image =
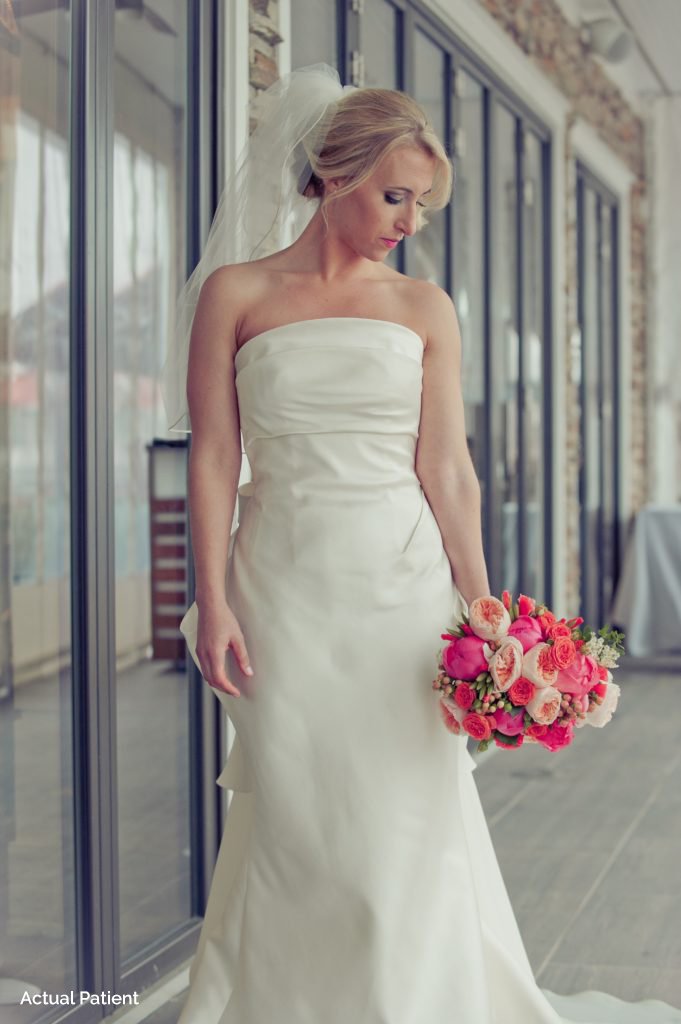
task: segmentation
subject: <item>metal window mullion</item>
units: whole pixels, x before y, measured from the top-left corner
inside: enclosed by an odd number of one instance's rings
[[[223,24],[215,3],[200,5],[187,4],[188,59],[187,64],[185,136],[184,140],[186,192],[186,271],[188,276],[200,258],[218,200],[216,142],[224,139],[218,127],[221,122],[218,109],[222,92],[214,88],[220,62],[216,39],[224,40]],[[194,917],[204,914],[224,822],[221,804],[221,791],[216,790],[215,779],[220,770],[221,748],[226,731],[219,703],[215,701],[208,687],[203,686],[200,673],[192,660],[188,659],[188,678],[189,764],[191,879],[190,911]],[[190,595],[194,594],[195,582],[193,559],[188,554],[188,585]],[[191,552],[191,524],[188,520],[187,543]]]
[[[524,291],[526,274],[525,257],[526,246],[525,242],[526,224],[524,194],[525,154],[524,133],[525,127],[521,119],[516,119],[516,126],[516,275],[516,328],[518,340],[517,389],[517,428],[518,432],[517,493],[516,527],[517,531],[517,584],[521,593],[527,591],[527,519],[528,511],[526,489],[525,420],[526,399],[525,370],[525,348],[526,344]]]
[[[487,561],[492,592],[497,593],[502,575],[501,527],[498,474],[497,469],[499,432],[499,365],[501,361],[495,358],[494,313],[492,300],[495,268],[492,254],[495,231],[495,196],[493,174],[495,142],[494,137],[494,99],[490,89],[485,87],[483,106],[483,163],[484,255],[484,327],[485,349],[484,357],[485,375],[485,398],[488,411],[485,439],[485,461],[486,487],[484,515],[484,535],[487,541]]]
[[[580,339],[580,354],[579,406],[580,416],[580,463],[578,473],[579,531],[580,545],[580,605],[584,615],[586,611],[585,602],[587,591],[588,572],[586,512],[587,503],[586,486],[586,428],[585,355],[586,346],[588,341],[587,335],[585,293],[585,260],[586,256],[585,223],[585,181],[578,171],[577,184],[577,273],[578,319]]]
[[[543,359],[542,430],[543,446],[542,453],[543,475],[543,528],[544,540],[542,551],[544,569],[543,586],[543,600],[552,608],[554,601],[554,543],[553,516],[555,476],[555,461],[553,457],[554,430],[551,395],[554,362],[553,355],[553,289],[546,286],[553,281],[553,267],[552,250],[553,228],[550,187],[552,150],[550,141],[543,141],[541,145],[542,205],[543,287],[544,291],[543,316]]]
[[[611,392],[612,396],[612,459],[613,463],[612,496],[612,528],[613,532],[612,545],[612,597],[620,576],[622,549],[620,506],[620,460],[621,438],[620,430],[621,402],[620,377],[621,373],[620,342],[620,208],[618,203],[612,203],[610,220],[610,241],[612,256],[610,263],[610,305],[612,321],[612,339],[610,353],[612,360]]]
[[[71,328],[70,421],[71,481],[72,607],[74,702],[74,808],[76,827],[77,940],[80,988],[115,990],[118,976],[118,893],[115,800],[116,769],[115,746],[115,681],[113,525],[112,395],[111,354],[112,329],[110,244],[112,224],[112,74],[113,0],[102,0],[96,5],[84,0],[72,0],[71,153],[71,209],[72,215],[70,321]]]

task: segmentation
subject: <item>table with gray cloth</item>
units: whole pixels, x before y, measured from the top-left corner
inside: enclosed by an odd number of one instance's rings
[[[610,615],[610,620],[626,634],[625,645],[627,652],[635,657],[681,652],[681,505],[661,505],[651,504],[643,507],[636,517],[626,549],[623,567]]]

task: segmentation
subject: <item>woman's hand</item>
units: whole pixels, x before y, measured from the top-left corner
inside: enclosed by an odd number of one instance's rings
[[[226,651],[231,646],[241,671],[247,676],[254,675],[250,665],[243,635],[237,620],[226,601],[215,601],[199,606],[196,652],[204,679],[212,687],[223,691],[232,696],[240,696],[240,692],[234,683],[228,679],[225,669]]]

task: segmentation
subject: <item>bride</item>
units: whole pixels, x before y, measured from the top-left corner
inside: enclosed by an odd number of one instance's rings
[[[258,127],[218,209],[204,257],[181,295],[179,335],[165,367],[164,392],[172,429],[193,430],[188,482],[197,594],[181,625],[193,658],[235,725],[235,741],[219,784],[234,791],[180,1024],[558,1024],[571,1021],[673,1024],[681,1013],[655,1000],[630,1005],[598,992],[564,998],[537,988],[483,818],[465,740],[444,730],[430,686],[440,632],[476,597],[490,593],[480,528],[480,489],[467,447],[460,376],[461,342],[452,300],[436,285],[406,277],[386,265],[386,255],[423,225],[428,210],[446,206],[452,186],[451,164],[420,107],[406,95],[388,90],[342,88],[331,68],[318,65],[290,74],[261,97]],[[239,489],[242,435],[253,478]],[[240,521],[228,535],[238,489]]]

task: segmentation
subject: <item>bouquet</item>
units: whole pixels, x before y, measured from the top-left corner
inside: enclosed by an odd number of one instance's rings
[[[558,619],[547,607],[522,594],[514,604],[509,590],[503,592],[502,601],[490,595],[473,600],[465,617],[440,637],[448,642],[437,655],[438,673],[432,687],[440,692],[440,708],[446,728],[458,735],[463,731],[478,741],[478,751],[485,751],[492,741],[503,749],[517,749],[525,741],[538,743],[553,752],[572,744],[575,729],[585,725],[602,727],[610,721],[620,696],[620,687],[613,681],[611,669],[615,668],[623,648],[624,635],[606,625],[597,633],[580,618]]]

